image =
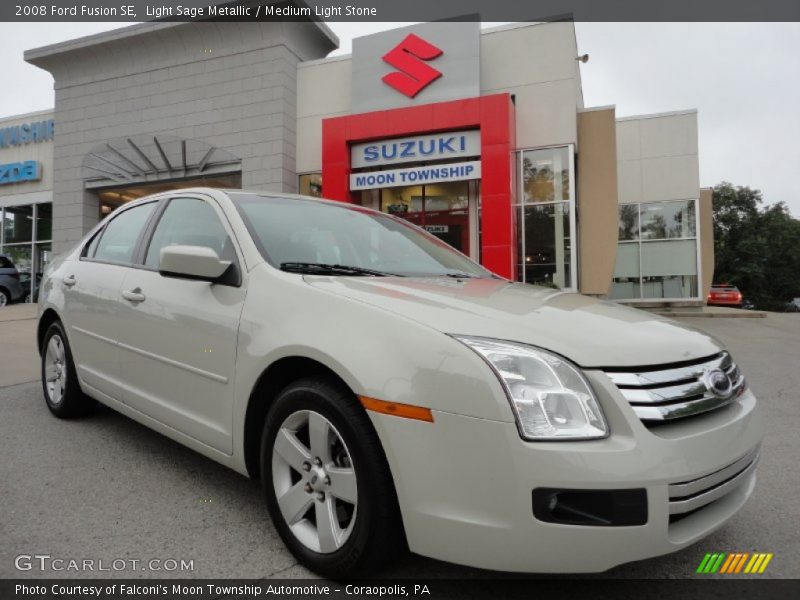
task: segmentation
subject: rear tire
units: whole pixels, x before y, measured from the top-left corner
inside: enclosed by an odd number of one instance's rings
[[[11,301],[11,297],[9,293],[4,288],[0,288],[0,308],[7,306]]]
[[[300,563],[320,575],[335,578],[346,578],[373,573],[395,556],[404,545],[403,528],[393,483],[382,447],[369,419],[349,389],[324,379],[310,378],[292,383],[279,394],[267,413],[261,446],[261,480],[272,521],[283,541]]]
[[[44,397],[48,408],[56,416],[60,418],[72,418],[87,415],[95,406],[96,402],[82,392],[78,381],[70,348],[63,326],[59,321],[55,321],[48,327],[43,340],[41,358],[41,377]]]

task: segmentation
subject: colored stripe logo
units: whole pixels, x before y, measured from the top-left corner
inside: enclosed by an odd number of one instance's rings
[[[717,573],[722,574],[760,574],[764,573],[769,563],[773,557],[773,553],[735,553],[707,553],[704,557],[697,569],[695,573],[704,574],[713,574]]]

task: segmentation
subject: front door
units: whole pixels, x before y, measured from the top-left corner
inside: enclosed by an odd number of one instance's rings
[[[171,245],[209,246],[223,259],[242,265],[219,207],[210,199],[195,197],[175,197],[170,199],[160,216],[146,250],[140,268],[130,269],[121,287],[126,296],[120,317],[120,357],[125,402],[137,410],[211,447],[228,454],[232,453],[232,408],[239,320],[245,295],[245,287],[161,276],[157,270],[162,248]]]

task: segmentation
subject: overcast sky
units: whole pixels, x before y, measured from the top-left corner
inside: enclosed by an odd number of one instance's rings
[[[579,53],[590,53],[590,61],[581,67],[585,106],[616,105],[618,116],[698,108],[701,186],[711,186],[724,180],[761,189],[767,202],[787,201],[795,217],[800,217],[800,191],[791,174],[800,171],[800,86],[797,50],[800,39],[800,24],[685,23],[679,24],[657,23],[635,24],[601,23],[576,23]],[[0,90],[0,117],[53,107],[52,76],[22,61],[23,50],[118,27],[120,23],[0,23],[0,54],[4,69],[4,84]],[[400,25],[390,24],[330,23],[341,42],[339,53],[349,52],[351,37]]]

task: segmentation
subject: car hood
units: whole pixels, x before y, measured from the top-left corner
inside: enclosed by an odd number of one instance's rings
[[[305,280],[315,288],[349,298],[419,322],[445,333],[478,336],[521,342],[550,350],[566,357],[584,367],[627,367],[672,363],[705,357],[718,353],[722,348],[712,337],[681,324],[644,311],[574,293],[492,279],[328,277],[324,276],[306,276]]]

